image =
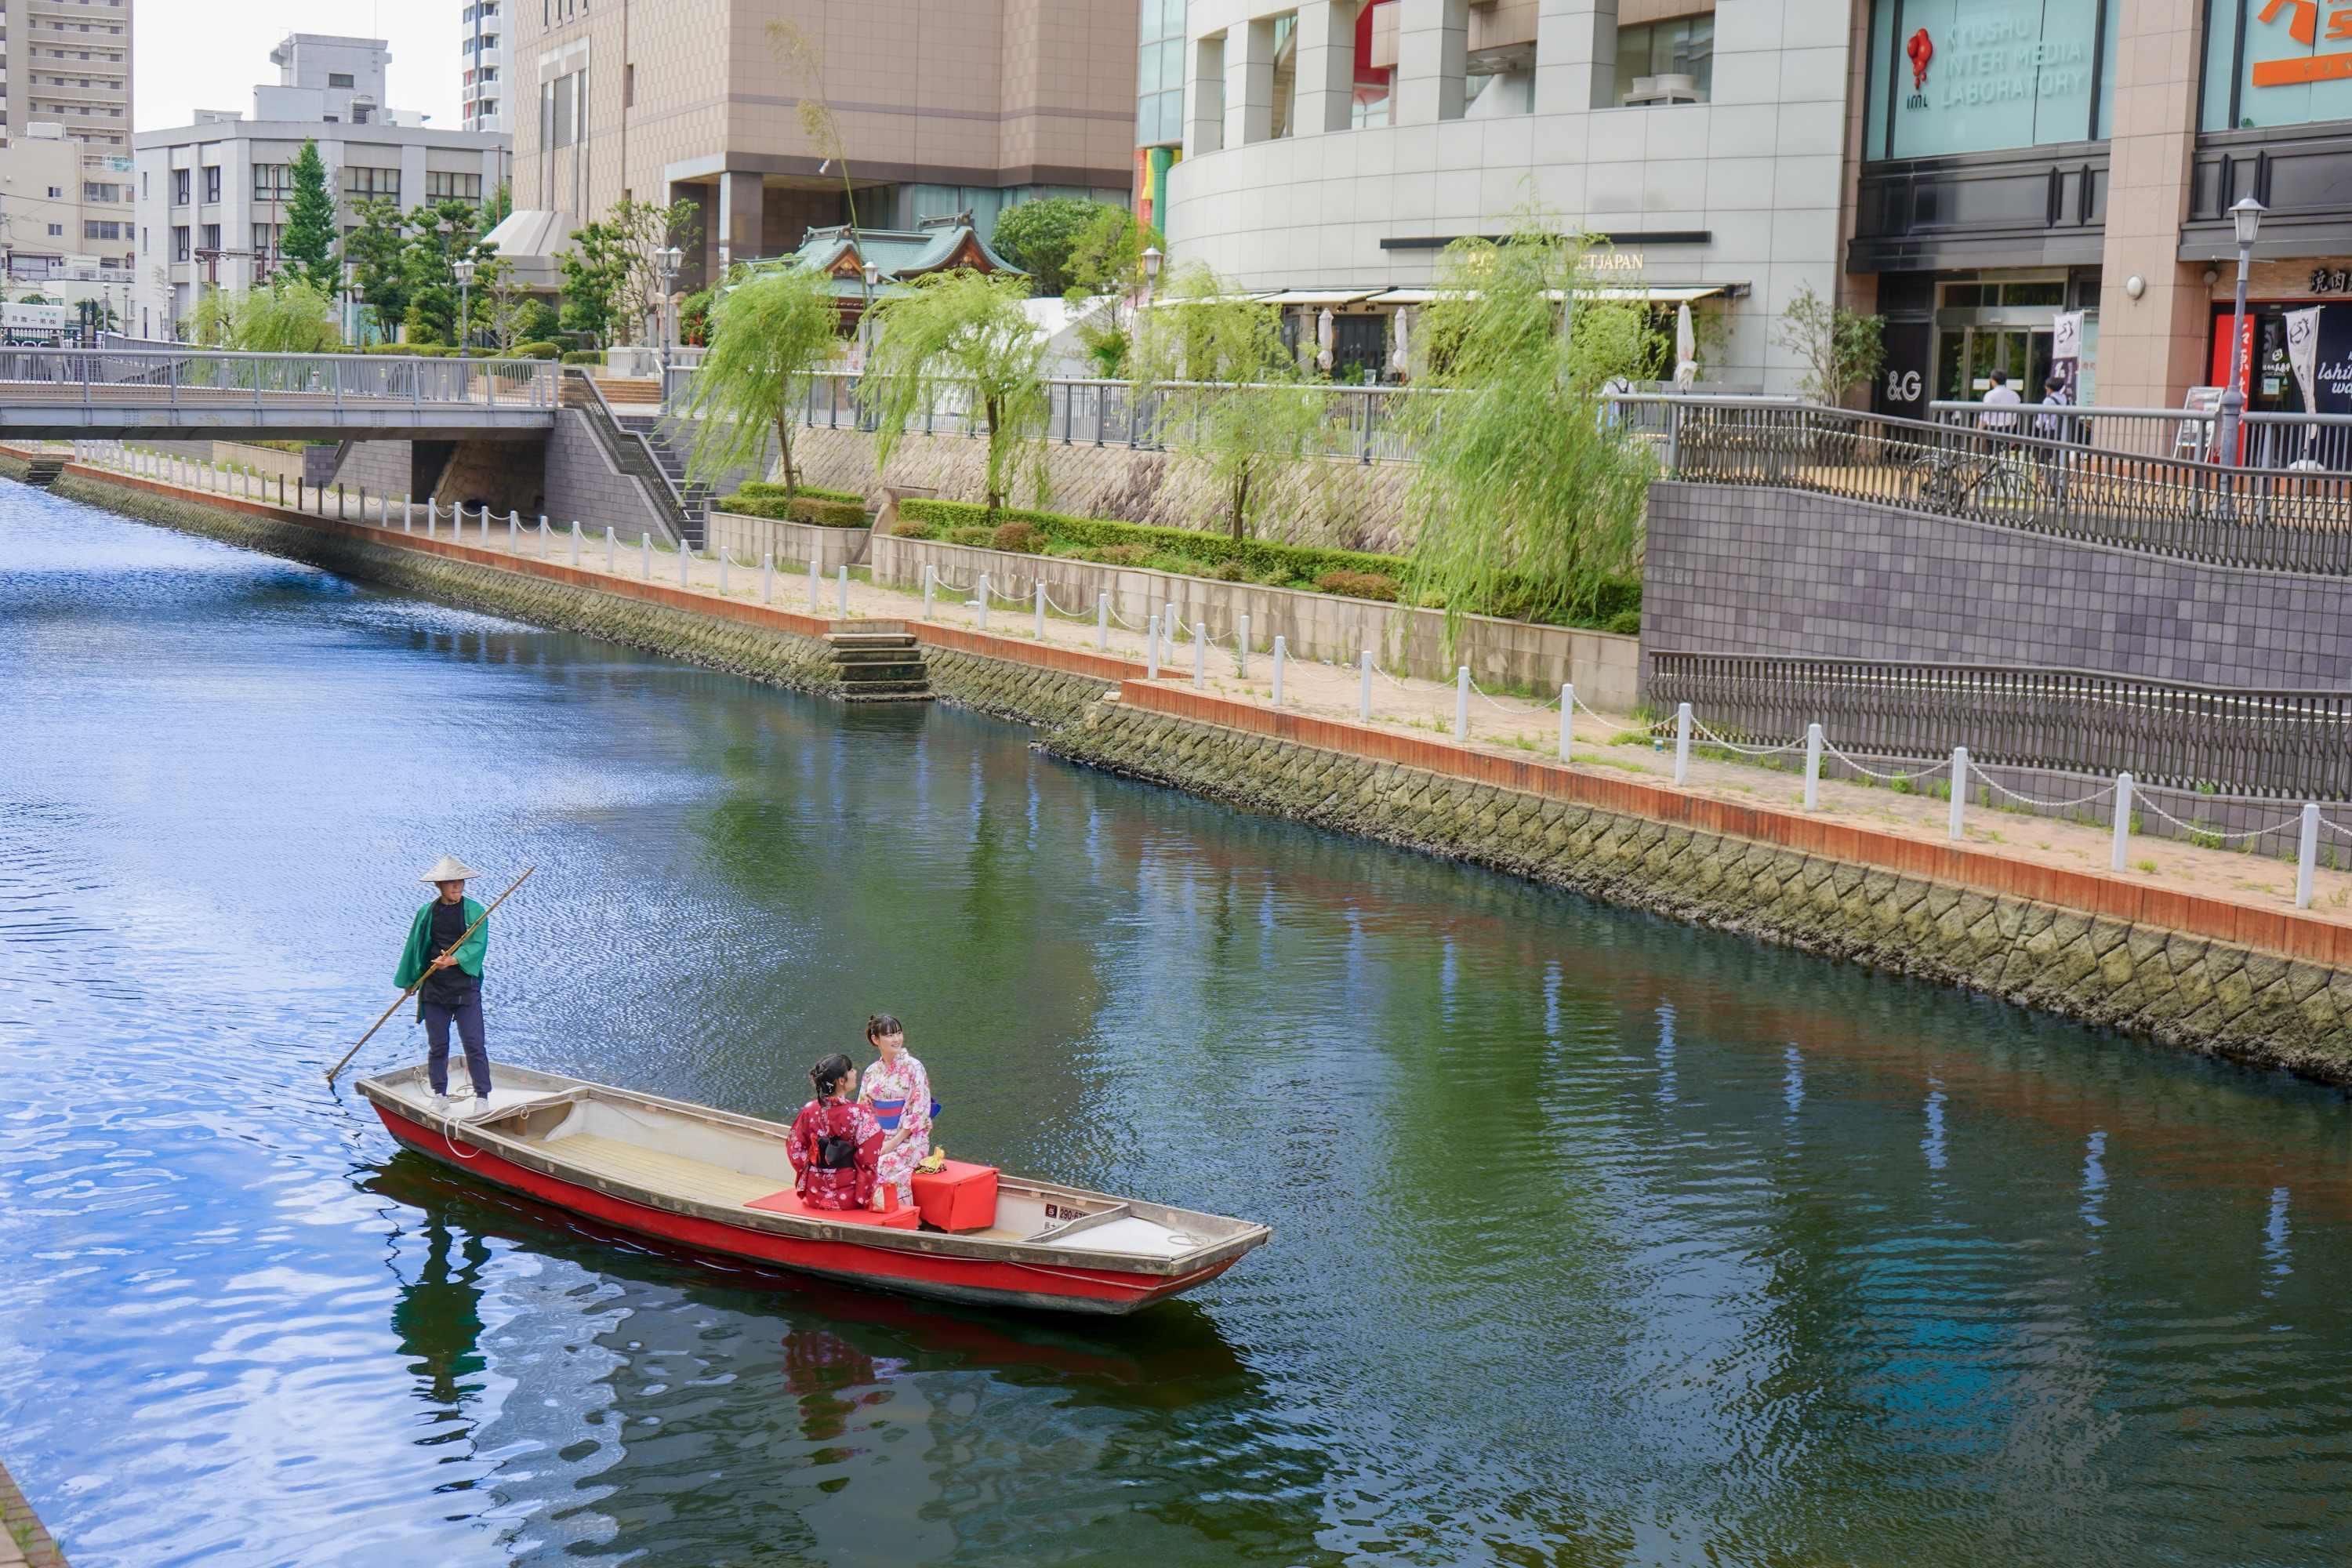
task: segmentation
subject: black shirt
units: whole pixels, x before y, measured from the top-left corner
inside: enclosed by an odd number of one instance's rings
[[[420,991],[421,1000],[441,1006],[459,1006],[475,999],[478,989],[478,980],[456,964],[427,975]],[[457,943],[468,926],[463,900],[452,903],[436,900],[433,907],[426,952],[427,963]]]

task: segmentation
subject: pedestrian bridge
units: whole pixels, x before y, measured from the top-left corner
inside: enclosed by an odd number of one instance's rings
[[[531,439],[546,436],[555,425],[560,366],[549,362],[340,353],[279,354],[149,347],[137,349],[0,349],[0,439],[154,438],[383,440]]]

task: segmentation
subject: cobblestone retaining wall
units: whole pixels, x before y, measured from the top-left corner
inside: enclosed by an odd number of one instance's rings
[[[1964,986],[2091,1024],[2116,1026],[2180,1047],[2352,1086],[2352,973],[2286,960],[2231,944],[1946,885],[1189,721],[1101,701],[1040,743],[1055,756],[1241,806],[1493,868],[1661,914],[1942,984]]]

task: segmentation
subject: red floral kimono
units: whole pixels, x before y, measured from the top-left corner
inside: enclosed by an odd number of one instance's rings
[[[836,1100],[809,1102],[797,1115],[789,1132],[788,1155],[796,1172],[795,1190],[811,1207],[830,1210],[852,1210],[868,1207],[877,1187],[878,1158],[885,1134],[874,1115],[861,1105]],[[845,1141],[853,1150],[849,1165],[828,1165],[822,1148],[827,1140]]]

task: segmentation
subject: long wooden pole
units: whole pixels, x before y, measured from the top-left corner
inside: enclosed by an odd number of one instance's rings
[[[326,1080],[331,1085],[343,1068],[357,1052],[425,982],[434,972],[429,963],[425,973],[410,984],[377,1021],[326,1074]],[[532,866],[484,910],[482,914],[448,950],[453,952],[463,945],[486,921],[494,910],[521,886],[536,869]]]

